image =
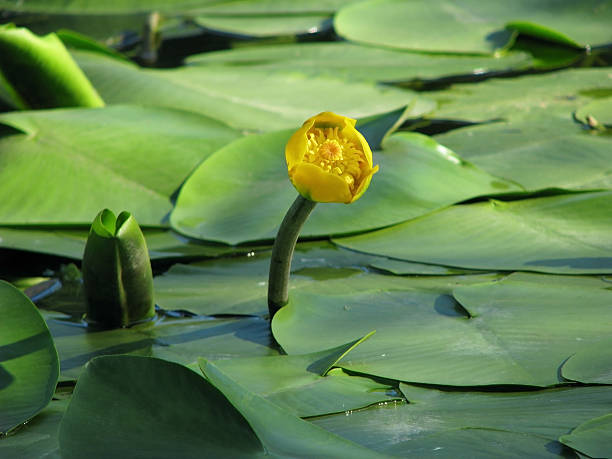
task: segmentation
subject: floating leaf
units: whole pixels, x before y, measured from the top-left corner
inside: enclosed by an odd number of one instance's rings
[[[612,224],[612,191],[555,196],[511,202],[492,201],[452,207],[393,227],[362,235],[334,240],[340,246],[363,252],[411,261],[474,269],[505,270],[521,270],[554,273],[592,274],[612,272],[612,248],[609,243],[609,229]]]
[[[561,372],[563,377],[570,380],[590,384],[612,384],[612,341],[605,339],[584,349],[580,350],[570,357],[563,365]]]
[[[609,414],[589,420],[577,426],[571,433],[561,436],[559,439],[562,443],[590,457],[608,457],[612,449],[612,437],[609,435],[612,430],[612,414]]]
[[[437,141],[450,148],[462,157],[494,175],[519,183],[528,190],[536,190],[548,188],[583,189],[593,189],[612,188],[612,169],[610,165],[612,158],[612,138],[587,131],[577,123],[568,119],[563,119],[542,115],[519,120],[468,127],[454,130],[436,137]]]
[[[129,103],[177,108],[203,114],[222,121],[231,126],[241,129],[268,131],[297,127],[307,118],[321,111],[322,100],[327,110],[355,118],[360,118],[386,112],[416,103],[417,96],[410,91],[365,83],[349,82],[333,77],[310,78],[302,74],[242,68],[239,73],[230,68],[196,66],[161,70],[147,70],[98,54],[82,52],[74,52],[78,63],[108,104],[122,104]],[[424,110],[413,115],[422,114]]]
[[[612,389],[608,387],[555,388],[546,390],[515,392],[471,392],[425,388],[401,384],[400,388],[410,403],[390,405],[314,419],[313,423],[330,431],[383,453],[408,457],[443,457],[452,458],[464,456],[468,450],[470,457],[488,458],[501,456],[549,458],[554,457],[572,457],[571,453],[556,441],[559,436],[564,434],[580,423],[609,412],[612,401]]]
[[[478,122],[501,118],[510,119],[518,119],[535,114],[542,118],[559,117],[570,118],[573,111],[601,93],[609,95],[612,88],[612,73],[606,68],[585,68],[565,70],[541,75],[522,76],[510,79],[493,79],[476,84],[457,84],[448,89],[429,92],[428,96],[436,99],[439,103],[439,109],[434,113],[435,118],[448,119],[457,119]]]
[[[220,150],[200,166],[183,186],[171,218],[173,228],[189,237],[234,243],[273,238],[284,213],[288,209],[296,194],[288,179],[283,154],[290,132],[281,131],[264,135],[246,137]],[[404,133],[391,136],[383,142],[382,151],[374,153],[375,163],[380,165],[380,170],[372,180],[367,196],[348,206],[341,204],[329,204],[317,207],[301,233],[302,237],[352,233],[369,230],[401,222],[463,200],[482,195],[519,190],[515,185],[489,175],[460,158],[428,137],[418,134]]]
[[[187,59],[187,63],[193,65],[214,65],[235,66],[263,69],[270,71],[294,70],[314,77],[323,75],[338,76],[352,80],[387,81],[432,80],[449,76],[480,75],[490,72],[526,68],[531,64],[531,58],[526,53],[512,53],[496,58],[483,56],[433,55],[364,46],[348,42],[332,42],[328,43],[289,44],[239,48],[230,50],[193,55]]]
[[[431,384],[467,386],[512,384],[540,386],[553,385],[564,381],[558,373],[558,369],[568,357],[580,349],[607,336],[606,320],[612,295],[605,282],[587,279],[569,283],[564,277],[525,275],[497,282],[477,284],[480,276],[466,276],[454,278],[454,298],[449,295],[440,281],[427,287],[423,284],[397,281],[394,288],[382,281],[378,289],[362,287],[332,293],[328,286],[325,292],[308,287],[291,292],[289,304],[276,313],[272,323],[274,337],[289,355],[312,352],[338,345],[374,329],[377,333],[340,361],[339,366],[352,371],[399,380]],[[574,308],[577,301],[587,305],[580,309]]]
[[[27,421],[42,410],[49,402],[54,393],[59,373],[58,356],[49,330],[37,309],[26,296],[17,289],[4,281],[0,281],[0,314],[3,318],[0,322],[0,434],[4,434],[15,427]]]
[[[8,113],[0,115],[0,122],[22,132],[0,136],[3,164],[0,170],[0,223],[16,225],[27,224],[89,224],[101,208],[134,209],[134,215],[141,225],[160,226],[172,206],[170,200],[172,195],[196,166],[212,152],[239,135],[221,123],[199,115],[170,109],[116,106],[99,109],[70,109]]]
[[[451,2],[443,0],[431,0],[426,7],[418,2],[407,2],[400,0],[371,0],[351,5],[340,10],[335,18],[335,27],[339,35],[350,40],[375,45],[434,52],[489,53],[506,48],[512,44],[518,32],[575,47],[581,47],[611,43],[612,37],[608,26],[612,18],[612,10],[605,1],[591,0],[572,2],[562,0],[536,3],[525,0],[516,1],[511,4],[502,2],[480,2],[476,0],[463,0]]]
[[[599,128],[608,127],[612,127],[612,97],[608,97],[593,101],[579,108],[576,112],[576,118],[585,124],[591,127]]]

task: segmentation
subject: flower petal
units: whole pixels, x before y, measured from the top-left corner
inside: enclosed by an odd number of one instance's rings
[[[295,169],[289,171],[289,175],[292,182],[301,195],[313,201],[323,202],[350,203],[353,198],[348,185],[342,178],[334,174],[327,173],[315,165],[307,163],[302,163],[295,167]]]

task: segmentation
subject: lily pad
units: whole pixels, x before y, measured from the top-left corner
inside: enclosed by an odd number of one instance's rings
[[[563,377],[570,380],[590,384],[612,384],[612,340],[605,340],[605,339],[577,352],[566,361],[561,369]]]
[[[450,148],[462,157],[490,173],[521,184],[526,190],[538,190],[548,188],[581,189],[612,189],[612,168],[609,167],[612,160],[612,138],[587,131],[579,124],[571,120],[542,115],[508,122],[496,123],[457,129],[435,137],[437,141]]]
[[[612,389],[608,387],[555,388],[546,390],[513,392],[471,392],[425,388],[402,384],[400,388],[410,403],[386,405],[353,412],[348,415],[333,415],[314,419],[313,423],[339,435],[381,452],[400,456],[435,457],[462,457],[468,450],[470,457],[573,457],[571,452],[556,441],[558,437],[567,433],[577,425],[593,417],[608,413],[612,402]],[[462,446],[466,449],[457,451]]]
[[[171,224],[176,231],[191,237],[234,244],[250,241],[273,238],[284,214],[297,194],[287,178],[287,171],[282,152],[291,132],[282,131],[264,135],[247,137],[235,142],[220,150],[197,169],[182,188],[171,216]],[[403,133],[390,136],[383,142],[381,151],[374,153],[374,164],[380,164],[380,172],[375,175],[365,196],[349,206],[342,204],[318,205],[300,234],[304,237],[317,237],[366,231],[401,222],[472,197],[521,190],[517,186],[483,172],[426,136],[414,133]]]
[[[214,361],[214,365],[234,380],[249,388],[249,390],[301,417],[317,416],[337,412],[341,412],[361,408],[372,404],[390,401],[402,397],[391,386],[360,376],[350,376],[338,368],[328,369],[362,341],[358,340],[336,348],[311,354],[252,358],[243,358]]]
[[[201,457],[203,453],[219,457],[251,457],[264,455],[264,449],[248,423],[220,392],[195,372],[180,365],[157,359],[128,356],[100,357],[89,363],[81,375],[60,426],[59,438],[61,455],[65,458],[79,458],[85,455],[99,455],[101,450],[107,455],[124,455],[127,450],[134,458],[156,458],[171,457],[179,450],[182,457],[189,458]]]
[[[271,71],[294,70],[314,77],[323,75],[338,76],[352,80],[385,81],[433,80],[445,77],[475,75],[480,76],[487,73],[527,68],[531,63],[531,57],[525,53],[511,53],[497,57],[479,56],[433,55],[366,46],[348,42],[332,42],[324,43],[271,45],[263,47],[250,47],[193,55],[188,58],[186,62],[191,65],[218,65],[264,69]]]
[[[4,225],[43,224],[89,224],[100,209],[107,207],[117,210],[130,210],[141,225],[160,226],[172,207],[171,196],[199,163],[219,147],[238,137],[238,133],[218,122],[200,115],[170,109],[115,106],[98,109],[70,109],[8,113],[0,115],[0,122],[22,132],[0,137],[3,165],[0,169],[0,180],[3,184],[0,194],[0,223]]]
[[[534,3],[527,0],[521,0],[510,3],[490,2],[483,3],[476,0],[432,0],[425,6],[418,2],[407,2],[400,0],[369,0],[341,9],[335,18],[335,27],[339,35],[350,40],[374,45],[434,52],[490,53],[510,46],[518,32],[570,46],[581,47],[611,43],[612,37],[608,25],[612,18],[612,10],[606,1],[594,0],[575,2],[562,0]]]
[[[609,95],[612,88],[612,73],[606,68],[586,68],[582,69],[573,69],[538,75],[521,76],[510,79],[493,79],[476,84],[458,84],[441,91],[433,91],[427,94],[439,101],[439,109],[435,112],[434,117],[444,119],[457,119],[478,122],[501,118],[508,119],[519,119],[529,115],[536,114],[543,118],[558,117],[569,119],[574,111],[602,92]]]
[[[612,224],[612,191],[563,195],[510,202],[492,201],[452,207],[393,227],[362,235],[334,240],[338,245],[363,252],[411,261],[474,269],[503,270],[520,270],[552,273],[581,274],[602,274],[612,272],[612,248],[609,243],[609,229]]]
[[[58,356],[49,330],[37,309],[26,296],[17,289],[4,281],[0,281],[0,313],[2,317],[0,324],[0,436],[33,417],[47,406],[53,395],[59,374]]]
[[[328,77],[310,78],[306,75],[294,72],[276,72],[243,68],[237,73],[232,68],[195,66],[161,70],[144,69],[100,54],[79,51],[73,53],[79,65],[108,104],[124,104],[129,103],[168,107],[191,111],[215,118],[235,128],[252,130],[271,131],[299,126],[304,120],[321,111],[323,100],[326,109],[354,118],[360,118],[386,112],[415,103],[417,96],[412,92],[396,88],[377,86],[371,83],[353,82]],[[413,115],[418,116],[422,111]]]
[[[276,313],[272,323],[274,337],[289,355],[311,352],[338,345],[374,329],[377,333],[340,361],[338,366],[352,371],[398,380],[432,384],[466,386],[510,384],[540,386],[554,385],[563,382],[558,370],[565,360],[575,352],[607,336],[606,320],[612,295],[605,282],[588,280],[568,285],[564,277],[526,275],[495,282],[463,286],[473,275],[455,278],[454,298],[438,283],[438,287],[406,283],[403,290],[398,281],[394,289],[382,284],[379,289],[329,292],[306,288],[291,292],[289,304]],[[589,299],[584,308],[577,310],[575,304]],[[534,355],[533,348],[540,350]]]
[[[268,322],[259,318],[229,318],[225,319],[199,318],[191,318],[167,319],[156,322],[150,322],[128,328],[107,330],[89,328],[59,313],[44,312],[59,353],[62,380],[73,380],[78,377],[83,366],[95,356],[125,354],[156,357],[186,365],[195,362],[201,356],[213,359],[219,359],[252,356],[265,356],[278,354],[272,339]]]
[[[560,437],[559,441],[582,453],[592,457],[605,457],[609,456],[612,449],[612,438],[610,435],[612,428],[612,414],[608,414],[603,416],[591,419],[579,425],[569,434],[564,435]]]

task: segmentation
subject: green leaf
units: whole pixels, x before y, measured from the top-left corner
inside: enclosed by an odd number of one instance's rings
[[[201,356],[213,359],[274,355],[278,354],[272,339],[268,321],[258,318],[235,318],[215,319],[208,317],[193,318],[165,319],[121,329],[104,330],[85,327],[66,316],[58,313],[45,312],[45,316],[57,347],[61,362],[61,377],[65,380],[73,380],[78,377],[83,366],[95,356],[125,354],[156,357],[186,365],[193,363]]]
[[[554,385],[564,381],[557,370],[569,356],[582,348],[607,336],[605,321],[612,295],[604,281],[578,278],[573,284],[562,277],[523,274],[492,283],[474,284],[481,276],[465,276],[446,281],[455,286],[453,299],[439,280],[427,287],[423,280],[411,282],[400,277],[393,288],[383,280],[378,282],[378,289],[366,279],[333,293],[331,286],[299,289],[291,292],[289,304],[277,313],[272,322],[273,335],[285,351],[291,355],[317,351],[339,345],[375,328],[376,334],[342,359],[338,365],[351,371],[399,380],[430,384],[468,386],[513,384],[539,386]],[[580,309],[574,308],[578,301],[586,305]]]
[[[83,14],[81,13],[96,14],[128,14],[142,12],[148,12],[161,10],[166,11],[170,11],[185,10],[210,3],[214,3],[217,0],[110,0],[100,3],[93,3],[88,0],[71,0],[69,4],[62,0],[29,0],[25,3],[19,0],[0,0],[0,7],[8,10],[29,12]]]
[[[23,132],[0,137],[3,165],[0,169],[0,223],[16,225],[27,224],[89,224],[101,208],[131,209],[140,224],[159,226],[172,207],[170,199],[185,179],[198,164],[216,149],[238,136],[236,132],[218,122],[199,115],[170,109],[117,106],[98,109],[70,109],[8,113],[0,115],[0,122]]]
[[[3,318],[0,322],[0,435],[27,421],[41,411],[49,402],[54,393],[59,373],[58,356],[49,330],[37,309],[26,296],[17,289],[4,281],[0,281],[0,314]]]
[[[560,442],[591,457],[605,457],[609,456],[612,449],[612,438],[610,435],[612,428],[612,414],[608,414],[603,416],[588,420],[577,426],[571,433],[564,435],[559,438]]]
[[[3,56],[0,66],[0,80],[3,80],[10,94],[13,104],[22,109],[32,108],[33,109],[78,106],[89,107],[100,107],[105,105],[103,101],[74,61],[62,43],[55,34],[38,37],[25,28],[17,28],[9,24],[0,27],[0,52]]]
[[[273,238],[284,214],[297,194],[288,179],[283,153],[285,144],[291,133],[285,131],[258,136],[250,136],[239,140],[220,150],[200,166],[183,186],[171,217],[171,223],[174,229],[188,236],[236,244],[241,242]],[[331,234],[345,234],[370,230],[404,221],[463,200],[482,195],[519,190],[515,185],[489,175],[458,157],[452,152],[424,135],[404,133],[391,136],[383,142],[382,151],[374,153],[374,164],[380,164],[380,172],[375,175],[365,196],[353,204],[325,204],[317,207],[301,232],[302,237],[325,236]]]
[[[612,75],[607,68],[587,68],[559,71],[546,74],[522,76],[509,79],[493,79],[476,84],[457,84],[448,89],[431,92],[427,95],[439,101],[439,108],[432,116],[443,119],[457,119],[478,122],[502,118],[510,120],[524,118],[531,115],[536,115],[544,119],[556,117],[570,118],[572,112],[602,92],[608,94],[612,87]]]
[[[59,438],[61,456],[68,459],[99,455],[102,450],[106,456],[123,456],[127,450],[133,458],[165,458],[174,456],[180,451],[180,457],[191,458],[202,457],[203,453],[216,457],[255,457],[264,455],[264,449],[246,420],[228,401],[223,394],[195,372],[180,365],[156,359],[128,356],[99,357],[89,363],[81,375],[60,426]]]
[[[593,101],[581,107],[577,110],[575,115],[577,119],[583,123],[592,127],[612,127],[612,97],[608,97]]]
[[[474,269],[505,270],[521,270],[554,273],[591,274],[612,272],[612,250],[609,245],[609,229],[612,224],[612,191],[554,196],[510,202],[492,201],[452,207],[393,227],[366,234],[333,240],[340,246],[363,252],[411,261]]]
[[[331,16],[327,15],[282,15],[276,14],[268,16],[264,16],[226,15],[228,16],[214,15],[216,16],[198,14],[194,19],[197,24],[208,29],[215,31],[253,37],[260,37],[293,35],[311,33],[315,33],[330,27],[331,20]]]
[[[570,380],[590,384],[612,384],[612,341],[605,339],[577,352],[570,357],[563,365],[561,372],[563,377]]]
[[[358,458],[376,458],[380,456],[373,451],[341,438],[297,417],[275,404],[266,400],[250,391],[225,373],[218,367],[214,363],[201,359],[200,366],[207,379],[224,394],[227,398],[248,421],[269,453],[274,456],[281,457],[320,457],[341,458],[345,457]]]
[[[610,166],[612,158],[612,138],[586,131],[578,124],[568,119],[563,119],[542,115],[519,120],[462,128],[437,136],[436,140],[489,173],[519,183],[527,190],[538,190],[548,188],[581,189],[593,189],[612,188],[612,170]]]
[[[477,0],[462,0],[450,2],[446,0],[433,0],[425,6],[418,2],[407,2],[400,0],[371,0],[348,6],[340,10],[335,18],[335,27],[339,35],[349,40],[380,46],[436,52],[491,53],[511,45],[518,32],[575,47],[583,47],[610,43],[612,39],[608,25],[612,18],[612,11],[604,0],[590,0],[576,2],[557,0],[535,3],[528,0],[519,0],[511,3],[499,2],[481,2]]]
[[[350,376],[340,369],[334,368],[322,374],[326,367],[335,366],[338,360],[360,342],[352,342],[337,348],[312,354],[231,359],[213,361],[216,367],[251,391],[301,417],[315,416],[358,409],[373,404],[398,399],[398,395],[391,386],[359,376]]]
[[[37,416],[5,438],[0,441],[0,454],[3,458],[10,459],[20,459],[28,457],[33,458],[60,459],[59,451],[58,432],[59,425],[68,403],[68,399],[61,399],[59,400],[52,400],[47,407],[42,410]]]
[[[137,222],[129,212],[123,211],[117,216],[108,209],[104,209],[97,215],[92,224],[85,249],[82,262],[83,282],[87,306],[87,320],[112,327],[125,327],[133,323],[152,318],[155,314],[153,295],[153,275],[145,238]]]
[[[516,458],[529,457],[572,457],[570,452],[555,441],[575,426],[593,417],[608,414],[612,397],[612,389],[608,387],[565,387],[534,391],[482,392],[432,389],[401,384],[400,388],[410,403],[382,406],[353,412],[348,415],[342,414],[314,419],[313,423],[344,437],[381,452],[406,457],[502,457]]]
[[[265,70],[243,68],[238,72],[231,68],[194,66],[175,69],[148,70],[101,55],[83,52],[74,52],[76,60],[108,104],[121,104],[130,103],[177,108],[203,114],[222,121],[235,128],[253,130],[270,131],[301,126],[304,120],[324,109],[354,118],[359,118],[386,112],[415,103],[418,98],[412,92],[395,88],[378,86],[368,83],[353,82],[327,77],[310,78],[306,75],[294,72],[272,72]],[[417,116],[427,110],[431,110],[431,106],[419,108],[412,116]]]
[[[284,71],[291,70],[315,77],[329,75],[353,80],[384,81],[432,80],[444,77],[466,75],[481,75],[490,72],[526,68],[531,64],[531,58],[525,53],[512,53],[496,58],[484,56],[430,55],[360,45],[348,42],[332,42],[328,43],[289,44],[239,48],[230,50],[192,55],[187,59],[187,63],[193,65],[216,65],[245,67],[271,71]]]

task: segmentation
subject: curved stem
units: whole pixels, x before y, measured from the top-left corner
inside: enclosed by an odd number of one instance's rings
[[[294,250],[301,228],[314,208],[317,203],[298,195],[296,199],[285,216],[281,224],[274,243],[270,265],[268,289],[268,302],[270,321],[276,312],[288,302],[288,284],[292,258]]]

